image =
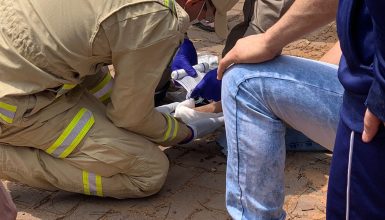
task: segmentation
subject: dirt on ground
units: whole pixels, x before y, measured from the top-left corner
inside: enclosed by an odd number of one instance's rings
[[[162,190],[157,194],[148,198],[119,200],[115,199],[92,197],[61,191],[48,191],[30,187],[19,183],[3,181],[10,191],[18,209],[18,219],[129,219],[165,219],[169,220],[192,219],[202,220],[217,219],[230,219],[225,208],[225,182],[226,160],[215,140],[215,135],[184,146],[176,146],[163,148],[170,161],[170,168],[167,180]],[[325,209],[328,175],[331,157],[330,152],[287,152],[285,176],[286,195],[284,207],[287,213],[287,219],[325,219]],[[332,23],[310,35],[294,42],[284,48],[283,53],[291,55],[314,59],[318,59],[337,41],[335,24]],[[189,36],[197,48],[199,52],[208,52],[220,56],[224,43],[213,33],[208,33],[193,26],[189,31]],[[227,14],[231,27],[242,20],[242,0]]]

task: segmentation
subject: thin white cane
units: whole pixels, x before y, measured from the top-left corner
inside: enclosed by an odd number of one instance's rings
[[[351,134],[350,138],[349,151],[348,169],[347,176],[347,181],[346,198],[346,220],[349,220],[349,212],[350,206],[349,208],[350,201],[350,197],[351,173],[352,160],[354,141],[354,131],[352,131]]]

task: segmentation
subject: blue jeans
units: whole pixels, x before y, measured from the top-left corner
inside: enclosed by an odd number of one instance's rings
[[[334,143],[339,117],[339,110],[342,103],[343,88],[340,84],[337,77],[337,66],[301,58],[286,56],[281,56],[271,61],[259,64],[242,64],[233,66],[225,75],[222,86],[222,98],[226,127],[228,150],[226,189],[226,203],[229,214],[235,219],[284,219],[286,215],[283,209],[284,195],[285,138],[286,127],[289,126],[303,133],[314,141],[331,150]]]

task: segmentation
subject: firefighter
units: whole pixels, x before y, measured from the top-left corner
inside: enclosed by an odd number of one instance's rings
[[[195,119],[187,124],[165,112],[157,111],[154,107],[154,93],[164,71],[168,67],[192,20],[204,18],[208,8],[205,0],[126,0],[115,1],[91,0],[78,1],[74,0],[44,1],[0,0],[0,20],[1,24],[0,51],[0,178],[21,182],[31,186],[51,190],[58,189],[90,195],[124,198],[131,198],[149,196],[160,190],[166,178],[169,165],[166,155],[159,149],[158,145],[182,144],[203,136],[224,123],[222,118]],[[225,21],[215,21],[221,24],[221,30],[227,29]],[[112,65],[115,70],[114,77],[109,72],[108,65]],[[220,0],[225,4],[234,5],[236,1]],[[218,9],[215,14],[224,12]]]

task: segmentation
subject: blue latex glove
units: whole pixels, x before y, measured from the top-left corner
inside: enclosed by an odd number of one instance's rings
[[[221,98],[221,80],[217,80],[217,69],[216,69],[209,71],[198,84],[193,90],[190,97],[192,98],[196,98],[201,97],[205,99],[210,100],[219,101]]]
[[[192,66],[196,65],[198,63],[197,54],[196,50],[192,42],[187,38],[185,38],[183,42],[180,46],[179,49],[174,58],[171,65],[171,70],[174,71],[180,69],[184,69],[188,75],[192,77],[196,77],[197,75],[196,71],[195,70]]]

